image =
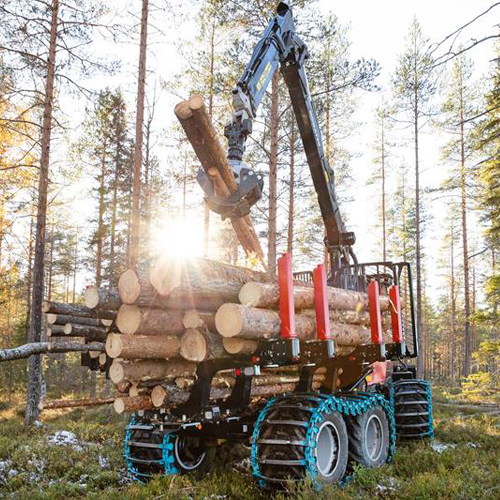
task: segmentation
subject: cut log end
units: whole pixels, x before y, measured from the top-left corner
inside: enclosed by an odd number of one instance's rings
[[[131,269],[127,269],[121,276],[118,283],[118,288],[120,296],[122,300],[125,304],[132,304],[136,301],[140,294],[141,288],[137,274]]]
[[[85,291],[84,298],[84,302],[86,307],[92,309],[96,308],[99,303],[99,291],[97,287],[93,286],[88,286]]]
[[[141,321],[141,315],[139,307],[134,305],[124,304],[120,307],[117,318],[116,324],[120,332],[127,334],[131,334],[135,333],[138,329]]]
[[[64,324],[63,331],[65,335],[70,335],[72,332],[72,324],[70,323]]]
[[[57,314],[49,313],[47,313],[46,316],[46,320],[48,325],[51,325],[56,323],[57,319]]]
[[[203,108],[204,104],[203,98],[200,95],[196,94],[194,95],[193,95],[189,98],[188,105],[191,110],[195,111],[199,110]]]
[[[226,351],[230,354],[234,355],[238,354],[242,355],[247,354],[253,354],[257,348],[259,342],[257,341],[246,339],[230,337],[231,338],[223,338],[223,346]]]
[[[207,341],[202,333],[192,327],[186,331],[182,337],[180,343],[180,354],[185,360],[196,362],[201,362],[207,357],[208,351]]]
[[[221,306],[218,310],[215,316],[215,323],[217,331],[224,337],[233,337],[239,334],[243,328],[243,319],[240,313],[238,306],[234,304],[229,303]]]
[[[114,384],[118,384],[124,380],[124,369],[122,363],[114,361],[111,365],[109,369],[109,376],[111,380]]]
[[[151,399],[148,395],[140,395],[135,397],[123,397],[115,399],[113,405],[116,413],[121,414],[125,412],[131,412],[135,411],[152,409],[153,407]]]
[[[163,406],[167,398],[167,391],[160,385],[156,385],[153,389],[151,393],[151,400],[153,404],[153,406],[158,407],[156,408]]]
[[[262,287],[258,283],[251,282],[244,284],[239,293],[239,297],[240,303],[248,306],[255,307],[259,305],[261,294]]]
[[[106,354],[112,358],[118,358],[122,350],[122,340],[120,334],[108,334],[106,342]]]
[[[186,101],[182,101],[175,106],[174,111],[175,115],[181,120],[185,120],[191,117],[192,115],[191,109],[188,102]]]
[[[150,282],[156,291],[161,296],[166,297],[176,288],[181,284],[181,279],[184,263],[182,257],[164,257],[155,266],[151,268],[149,275]]]

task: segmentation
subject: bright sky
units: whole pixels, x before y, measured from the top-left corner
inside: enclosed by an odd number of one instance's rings
[[[386,92],[389,88],[390,80],[396,64],[398,54],[403,50],[405,37],[410,23],[415,14],[419,20],[425,33],[433,42],[439,41],[454,30],[485,10],[492,4],[492,0],[429,0],[409,1],[383,0],[376,2],[372,0],[333,1],[320,0],[319,5],[323,12],[333,11],[343,25],[349,24],[351,28],[352,52],[353,57],[375,58],[382,66],[382,74],[378,83]],[[356,231],[358,240],[357,252],[361,260],[373,260],[381,257],[372,253],[375,238],[373,229],[374,207],[377,202],[375,188],[364,186],[371,167],[372,152],[368,149],[373,140],[372,118],[374,109],[380,101],[381,94],[363,93],[356,117],[363,124],[351,142],[353,150],[359,154],[352,163],[355,184],[351,190],[355,195],[355,201],[345,210],[349,215],[349,226]],[[172,17],[165,21],[165,11],[152,11],[150,18],[150,45],[148,55],[148,83],[150,91],[159,78],[170,79],[183,63],[174,44],[181,38],[185,40],[194,39],[195,33],[193,24],[184,24]],[[122,60],[122,69],[115,77],[97,78],[91,83],[94,88],[121,85],[130,101],[130,110],[134,109],[138,47],[134,44],[122,45],[118,52],[111,42],[102,45]],[[435,185],[446,175],[445,167],[439,164],[441,139],[434,131],[422,135],[422,165],[424,186]],[[424,242],[427,248],[430,282],[435,283],[436,256],[442,239],[441,221],[438,217],[429,229]],[[158,106],[156,128],[160,138],[165,125],[173,121],[173,107],[179,98],[170,93],[163,92]],[[500,12],[499,7],[463,33],[460,41],[465,44],[472,38],[479,38],[485,33],[491,33]],[[478,79],[488,71],[488,63],[492,57],[492,46],[486,43],[472,50],[469,55],[475,60],[476,75]],[[74,186],[75,217],[79,225],[83,226],[88,215],[86,198],[80,187]],[[130,0],[123,2],[115,1],[126,18],[132,12],[138,16],[140,7],[140,0]],[[75,123],[82,117],[84,103],[71,102],[74,110],[71,116]],[[440,213],[444,207],[441,202],[433,202],[431,211]],[[411,159],[411,151],[401,148],[401,154]]]

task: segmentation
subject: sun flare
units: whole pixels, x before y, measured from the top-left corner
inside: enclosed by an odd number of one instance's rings
[[[193,218],[185,217],[187,218],[173,219],[169,220],[158,226],[152,239],[153,243],[153,250],[158,254],[166,254],[174,256],[199,256],[203,254],[204,234],[204,229],[201,222]]]

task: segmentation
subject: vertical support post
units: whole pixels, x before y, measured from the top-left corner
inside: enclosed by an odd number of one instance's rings
[[[403,336],[402,324],[401,309],[401,304],[398,285],[392,285],[389,289],[390,309],[393,340],[394,343],[401,343],[404,341]]]
[[[379,291],[379,285],[377,281],[372,281],[368,286],[368,294],[369,310],[370,320],[371,338],[372,344],[380,345],[384,343],[383,339],[381,315]]]
[[[317,328],[317,336],[318,340],[331,340],[330,327],[329,308],[327,294],[327,288],[326,273],[324,264],[319,264],[313,271],[314,297]]]
[[[293,280],[291,260],[291,255],[288,253],[284,253],[278,260],[278,273],[279,295],[281,326],[281,339],[296,339],[295,324],[295,312],[294,305]]]

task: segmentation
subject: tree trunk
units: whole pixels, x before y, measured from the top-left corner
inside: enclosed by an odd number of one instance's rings
[[[46,320],[48,325],[65,325],[68,323],[76,324],[85,325],[96,327],[102,326],[100,320],[96,318],[91,318],[68,315],[54,314],[50,313],[46,315]]]
[[[140,241],[140,201],[141,181],[143,126],[146,70],[147,36],[149,0],[142,0],[141,30],[140,39],[140,47],[137,96],[136,121],[136,133],[134,147],[134,158],[133,179],[132,202],[131,229],[131,239],[129,253],[129,263],[130,267],[134,268],[138,265]]]
[[[112,358],[135,359],[157,359],[178,357],[180,344],[179,339],[174,336],[164,335],[147,336],[137,335],[109,334],[106,343],[106,354]]]
[[[270,136],[269,180],[269,204],[268,227],[268,270],[273,276],[276,272],[277,233],[277,176],[278,132],[278,97],[279,75],[279,70],[277,69],[272,77],[271,96]]]
[[[415,82],[414,86],[415,90],[414,95],[414,143],[415,165],[415,239],[416,251],[416,277],[417,281],[416,292],[416,327],[418,334],[418,345],[419,355],[417,359],[417,371],[420,376],[425,377],[425,341],[426,333],[423,329],[422,316],[422,279],[421,256],[420,198],[419,152],[419,131],[418,127],[419,123],[418,94],[419,82]],[[416,69],[415,71],[415,79],[416,77]]]
[[[49,171],[52,113],[54,88],[56,51],[59,7],[59,0],[52,0],[51,9],[51,26],[50,31],[49,54],[47,62],[47,72],[45,85],[44,108],[42,126],[41,153],[39,179],[34,265],[33,272],[33,289],[31,303],[30,325],[28,335],[28,342],[38,342],[41,338],[41,306],[43,297],[44,259],[48,184],[49,180]],[[42,373],[41,356],[35,355],[30,357],[28,364],[28,380],[26,398],[25,426],[33,425],[39,419],[39,405],[41,393]]]
[[[125,304],[120,307],[116,323],[119,330],[125,334],[155,335],[174,334],[179,334],[183,332],[185,328],[183,323],[184,311],[143,308],[133,305],[127,305]]]
[[[290,150],[290,163],[289,192],[288,215],[288,222],[287,245],[287,251],[291,256],[293,252],[294,226],[294,199],[295,177],[295,150],[296,144],[295,121],[294,115],[291,119]]]
[[[463,260],[464,288],[465,323],[464,326],[465,333],[464,340],[464,354],[463,373],[464,377],[468,377],[470,373],[472,356],[472,338],[470,317],[471,315],[469,272],[468,238],[467,227],[467,188],[466,184],[467,180],[466,168],[465,159],[466,161],[465,146],[464,121],[464,107],[463,86],[461,85],[459,94],[460,118],[460,156],[461,178],[461,208],[462,230]]]

